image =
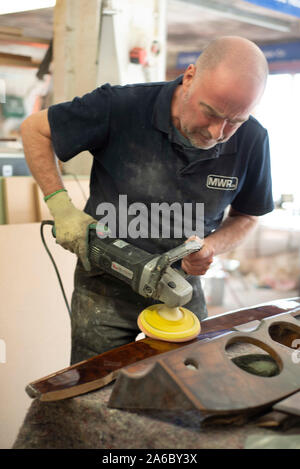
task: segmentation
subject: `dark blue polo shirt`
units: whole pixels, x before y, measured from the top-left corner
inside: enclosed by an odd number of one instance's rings
[[[73,101],[51,106],[48,113],[54,150],[60,160],[65,162],[86,149],[93,155],[90,186],[91,195],[84,210],[96,219],[102,218],[95,214],[98,204],[104,202],[113,203],[116,208],[116,215],[118,220],[119,195],[126,195],[128,206],[135,202],[144,203],[150,209],[151,204],[166,202],[171,205],[175,202],[195,204],[204,203],[204,231],[205,237],[218,227],[223,219],[224,211],[228,205],[243,213],[257,216],[273,211],[270,167],[269,144],[267,131],[251,116],[226,143],[217,145],[211,150],[200,150],[185,144],[176,133],[171,120],[171,101],[175,89],[182,81],[182,76],[171,82],[151,83],[122,86],[111,86],[107,84],[80,98],[76,97]],[[170,239],[163,238],[145,239],[129,239],[132,243],[152,252],[163,252],[181,243],[183,239],[172,238],[175,233],[171,233]],[[135,217],[128,216],[128,221]]]

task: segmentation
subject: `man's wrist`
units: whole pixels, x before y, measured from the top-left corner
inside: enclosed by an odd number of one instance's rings
[[[216,249],[215,244],[212,238],[211,240],[210,237],[213,235],[209,235],[203,240],[204,242],[204,247],[207,254],[212,256],[216,255]]]
[[[58,190],[53,192],[54,193],[49,194],[44,197],[44,201],[47,202],[50,198],[54,196],[58,193],[61,192],[67,192],[67,190],[63,188],[59,189]]]

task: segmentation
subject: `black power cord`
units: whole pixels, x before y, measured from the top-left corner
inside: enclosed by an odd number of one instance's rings
[[[45,248],[47,252],[54,267],[60,286],[66,306],[68,310],[69,315],[71,318],[71,310],[69,305],[67,299],[63,285],[59,272],[53,257],[49,249],[45,240],[44,233],[44,226],[47,225],[54,227],[54,221],[50,220],[46,220],[41,222],[40,232],[42,241]]]

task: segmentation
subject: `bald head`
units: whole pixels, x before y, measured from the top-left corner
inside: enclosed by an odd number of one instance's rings
[[[252,42],[244,38],[236,36],[224,36],[214,40],[203,50],[196,63],[197,76],[208,70],[212,71],[221,68],[229,71],[242,78],[251,78],[261,84],[264,89],[268,74],[268,66],[267,61],[261,49]]]
[[[178,86],[173,96],[171,112],[174,125],[196,148],[209,149],[218,143],[227,141],[248,118],[263,95],[268,74],[267,62],[262,52],[252,41],[236,36],[227,36],[218,38],[209,44],[202,53],[195,64],[190,64],[183,75],[182,84]]]

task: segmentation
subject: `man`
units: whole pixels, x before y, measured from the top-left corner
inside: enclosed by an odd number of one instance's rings
[[[266,130],[250,115],[262,96],[269,71],[264,55],[254,43],[239,37],[224,37],[215,40],[203,51],[195,65],[189,65],[183,76],[170,83],[152,83],[111,87],[107,84],[80,98],[76,98],[71,102],[55,105],[26,119],[21,128],[25,154],[31,171],[44,193],[46,202],[54,218],[58,243],[78,255],[79,259],[75,274],[75,288],[72,299],[72,364],[134,340],[139,331],[136,322],[138,314],[153,301],[144,298],[135,293],[124,283],[110,276],[91,269],[86,254],[86,227],[98,217],[96,208],[105,201],[115,205],[119,219],[118,202],[120,194],[126,194],[129,203],[142,202],[148,207],[153,203],[204,203],[205,216],[204,223],[205,244],[201,251],[183,258],[182,265],[193,287],[193,299],[186,306],[202,320],[207,314],[199,276],[205,274],[214,256],[236,247],[254,227],[258,216],[273,210],[268,137]],[[83,213],[74,207],[65,190],[56,165],[52,145],[56,154],[64,162],[84,150],[89,150],[94,157],[91,175],[91,195]],[[149,252],[163,252],[183,242],[184,238],[154,238],[149,237],[128,240]],[[229,206],[228,216],[223,220],[224,211]]]

